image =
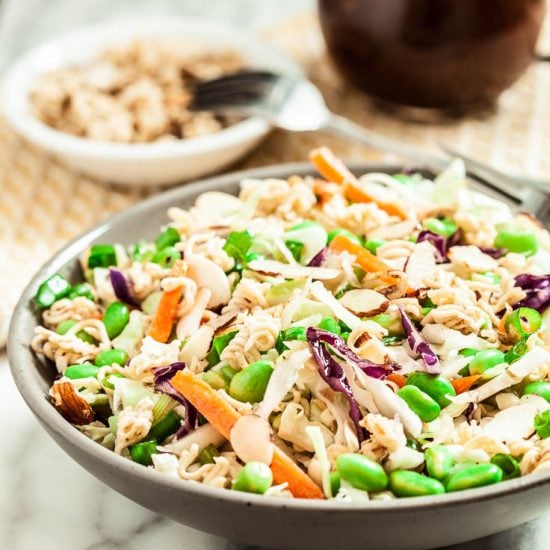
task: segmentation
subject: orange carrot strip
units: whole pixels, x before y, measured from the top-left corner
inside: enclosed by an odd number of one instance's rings
[[[239,413],[230,405],[210,386],[187,371],[178,371],[171,381],[172,386],[184,396],[207,420],[217,430],[228,440],[230,437],[231,429],[240,417]],[[275,484],[287,483],[289,489],[296,498],[304,498],[322,499],[324,496],[320,488],[312,481],[310,477],[295,464],[293,460],[275,446],[271,468]]]
[[[393,382],[400,388],[404,387],[406,384],[406,379],[403,375],[395,373],[390,373],[392,374],[387,375],[386,379]]]
[[[173,325],[176,319],[178,306],[182,296],[183,290],[182,286],[169,290],[165,290],[162,294],[156,311],[148,331],[148,335],[159,342],[166,342],[171,334]],[[177,276],[184,275],[185,271],[183,262],[176,262],[172,271],[173,276]]]
[[[402,219],[407,219],[407,214],[400,206],[377,199],[361,188],[358,180],[345,165],[341,160],[337,158],[329,148],[325,147],[321,147],[311,151],[309,155],[309,160],[315,167],[319,173],[329,181],[338,183],[344,185],[344,194],[348,200],[355,202],[375,202],[379,208],[385,211],[390,215],[396,216]]]
[[[225,438],[229,439],[231,429],[240,417],[240,414],[208,384],[188,371],[178,371],[171,381],[171,385],[185,397],[208,421],[212,426],[222,434]]]
[[[356,178],[340,159],[339,160],[329,148],[324,146],[313,150],[309,154],[309,159],[319,173],[330,182],[333,182],[341,184],[347,182],[357,182]]]
[[[382,261],[370,252],[358,244],[353,242],[345,236],[340,234],[335,237],[331,242],[329,246],[330,249],[336,252],[341,252],[346,251],[356,257],[356,263],[367,272],[381,272],[386,273],[390,268]]]
[[[481,377],[481,375],[472,375],[469,376],[452,380],[451,383],[455,390],[457,395],[465,392],[469,390]]]
[[[347,182],[344,188],[344,194],[348,200],[355,202],[375,202],[380,209],[388,213],[389,215],[396,216],[402,219],[406,219],[408,214],[398,205],[384,201],[379,200],[373,197],[355,184]]]

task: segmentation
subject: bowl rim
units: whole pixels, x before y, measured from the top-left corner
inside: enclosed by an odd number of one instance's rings
[[[201,193],[214,190],[222,191],[245,178],[284,178],[295,174],[299,175],[314,174],[314,169],[307,163],[288,163],[249,169],[204,179],[154,195],[104,220],[75,238],[59,251],[36,273],[23,292],[15,309],[10,325],[8,340],[8,355],[11,372],[19,392],[36,417],[51,430],[94,460],[98,460],[113,469],[152,485],[158,484],[168,490],[186,492],[235,504],[268,508],[282,508],[314,513],[319,512],[342,513],[353,511],[377,513],[408,513],[496,499],[550,484],[550,471],[530,474],[489,486],[440,495],[387,500],[376,500],[363,503],[329,500],[288,499],[277,497],[266,498],[260,495],[236,492],[173,479],[149,468],[145,468],[119,455],[95,442],[76,429],[56,411],[37,384],[35,369],[27,369],[34,355],[29,344],[19,334],[24,332],[26,315],[32,314],[31,299],[43,278],[53,274],[69,262],[74,262],[80,252],[94,240],[129,216],[157,209],[166,202],[193,199]],[[349,168],[359,174],[369,171],[383,171],[393,173],[401,168],[395,164],[364,162],[349,163]]]
[[[79,64],[69,54],[63,55],[57,63],[45,61],[52,52],[69,51],[74,42],[82,41],[91,48],[91,53],[83,53],[80,57],[81,64],[109,45],[126,42],[136,37],[169,37],[178,32],[188,32],[197,39],[202,35],[205,39],[215,35],[221,43],[239,50],[244,48],[256,52],[255,56],[271,60],[271,63],[292,74],[301,74],[302,70],[297,63],[277,47],[260,38],[220,21],[194,16],[155,16],[150,18],[138,17],[130,19],[108,21],[75,29],[48,40],[23,54],[10,65],[3,80],[2,106],[8,121],[21,135],[45,148],[60,153],[88,157],[100,156],[107,160],[141,160],[170,158],[176,156],[191,155],[218,148],[225,148],[233,144],[270,132],[271,124],[261,117],[252,116],[212,134],[177,140],[156,141],[147,143],[123,143],[95,140],[73,135],[49,126],[37,118],[30,109],[30,89],[37,76],[56,68]]]

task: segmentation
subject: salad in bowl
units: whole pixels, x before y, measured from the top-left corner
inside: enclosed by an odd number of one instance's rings
[[[441,494],[480,487],[550,468],[550,336],[546,311],[550,303],[550,236],[529,214],[514,214],[502,203],[468,189],[463,164],[457,159],[434,180],[417,173],[389,174],[373,172],[357,178],[325,147],[309,155],[320,176],[242,180],[239,196],[213,191],[202,193],[190,209],[169,208],[169,222],[152,242],[140,241],[127,248],[117,243],[93,244],[81,257],[83,281],[73,285],[57,274],[42,282],[34,299],[42,318],[31,345],[34,352],[52,361],[59,374],[49,391],[52,404],[78,430],[113,452],[177,480],[273,497],[366,501]]]

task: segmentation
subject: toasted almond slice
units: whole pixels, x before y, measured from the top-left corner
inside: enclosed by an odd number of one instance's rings
[[[273,459],[274,446],[271,437],[271,428],[267,420],[259,416],[252,414],[240,417],[236,422],[230,432],[230,441],[237,456],[244,462],[258,461],[270,465]]]
[[[286,278],[304,279],[309,277],[320,280],[328,280],[333,279],[339,276],[340,271],[336,269],[319,267],[311,267],[299,265],[292,265],[272,260],[254,260],[248,263],[248,269],[266,274],[281,275]]]
[[[79,396],[70,382],[60,382],[53,385],[50,391],[52,402],[66,420],[73,424],[80,425],[88,424],[93,421],[95,416],[91,407],[86,400]]]
[[[389,300],[383,295],[371,289],[352,289],[344,294],[339,300],[341,304],[356,315],[361,316],[372,316],[386,311],[389,306]]]
[[[197,254],[185,258],[188,268],[187,276],[195,282],[198,288],[207,287],[211,290],[211,296],[207,305],[208,308],[215,308],[228,302],[231,296],[231,290],[229,281],[226,274],[217,264],[203,256]]]

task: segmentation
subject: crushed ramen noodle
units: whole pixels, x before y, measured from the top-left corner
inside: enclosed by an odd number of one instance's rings
[[[283,498],[386,499],[439,494],[482,486],[549,469],[550,459],[550,341],[548,309],[550,302],[550,240],[548,232],[530,214],[513,214],[505,204],[468,189],[462,161],[456,160],[433,180],[418,174],[367,174],[357,179],[329,150],[323,147],[310,153],[319,176],[243,181],[239,197],[215,191],[203,193],[189,210],[171,207],[170,221],[153,241],[144,240],[128,247],[115,243],[95,243],[81,257],[83,281],[72,285],[58,274],[41,283],[35,299],[43,320],[31,344],[34,351],[55,365],[58,375],[50,391],[53,406],[86,436],[127,459],[186,482]]]

